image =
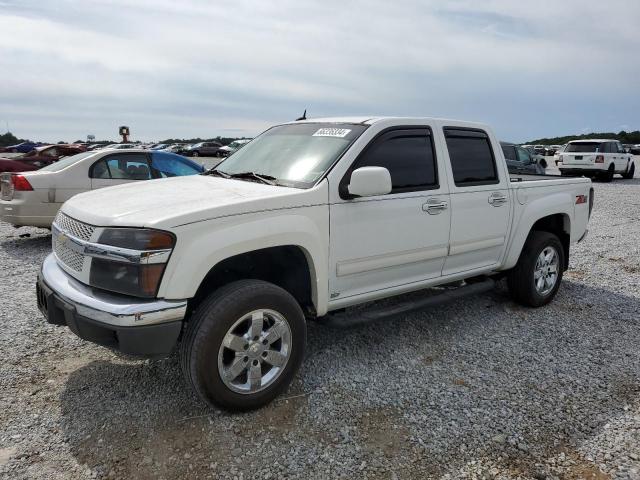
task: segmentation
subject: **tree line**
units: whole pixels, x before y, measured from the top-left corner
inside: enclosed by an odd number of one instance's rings
[[[0,135],[0,146],[4,147],[5,146],[9,146],[17,144],[25,141],[27,140],[17,138],[17,137],[10,132],[7,132],[7,133]]]
[[[156,143],[168,144],[179,143],[192,144],[204,142],[217,142],[223,145],[227,145],[236,140],[246,139],[246,137],[237,138],[231,137],[224,137],[218,136],[213,138],[200,138],[182,139],[172,138],[163,140]],[[27,141],[27,140],[19,138],[10,132],[0,135],[0,147],[15,145],[19,143]],[[95,140],[90,143],[108,144],[117,143],[120,141],[106,140]],[[77,140],[73,143],[86,143],[82,140]],[[138,141],[133,141],[129,143],[142,143]],[[64,141],[60,141],[56,143],[68,143]]]
[[[559,137],[547,138],[542,138],[526,142],[528,144],[559,145],[565,144],[569,141],[593,138],[603,138],[617,140],[624,144],[640,144],[640,131],[636,130],[631,132],[621,131],[617,133],[608,132],[602,133],[591,133],[579,135],[571,135]]]

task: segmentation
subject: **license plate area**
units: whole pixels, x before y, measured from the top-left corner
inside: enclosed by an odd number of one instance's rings
[[[583,160],[583,156],[581,155],[573,157],[577,160]]]

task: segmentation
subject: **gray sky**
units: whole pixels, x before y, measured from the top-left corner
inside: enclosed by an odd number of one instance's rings
[[[274,123],[292,120],[306,108],[311,116],[362,115],[436,116],[489,122],[502,139],[515,141],[573,133],[640,129],[640,2],[636,0],[542,0],[530,2],[512,0],[380,1],[287,0],[276,2],[241,0],[225,1],[113,0],[0,0],[0,132],[9,129],[19,137],[48,141],[81,139],[92,133],[99,139],[116,139],[118,125],[130,125],[134,139],[149,140],[176,137],[251,136]]]

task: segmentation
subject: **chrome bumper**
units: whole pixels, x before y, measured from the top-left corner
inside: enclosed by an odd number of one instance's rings
[[[73,307],[78,316],[115,327],[131,327],[155,325],[178,320],[183,320],[186,314],[187,304],[186,300],[171,301],[154,299],[148,300],[113,294],[100,290],[94,289],[76,280],[66,273],[58,264],[53,253],[47,257],[43,263],[39,278],[39,283],[43,283],[63,302]]]

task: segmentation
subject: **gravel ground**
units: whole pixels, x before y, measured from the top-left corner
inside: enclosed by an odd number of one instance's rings
[[[395,320],[344,330],[310,324],[308,354],[299,375],[287,393],[266,408],[244,415],[207,410],[184,385],[175,357],[160,361],[132,360],[80,340],[64,328],[47,325],[35,307],[34,283],[38,267],[51,246],[48,231],[0,225],[0,287],[2,294],[0,346],[4,360],[0,368],[0,477],[49,479],[68,478],[358,478],[385,479],[420,478],[575,479],[640,478],[640,180],[616,180],[610,184],[595,183],[596,201],[588,238],[573,249],[570,269],[554,303],[538,310],[525,309],[510,301],[502,284],[495,292]]]

